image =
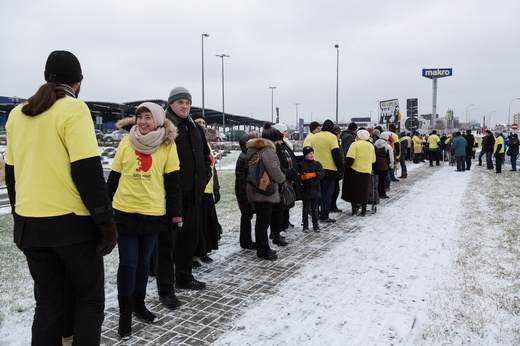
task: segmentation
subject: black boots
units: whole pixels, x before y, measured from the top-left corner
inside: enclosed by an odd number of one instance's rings
[[[129,340],[132,334],[131,328],[133,307],[133,296],[123,298],[118,296],[120,314],[118,332],[120,339],[125,340]]]
[[[308,233],[310,232],[309,229],[309,224],[308,222],[304,222],[303,225],[303,231],[304,233]]]
[[[279,233],[277,234],[275,234],[273,240],[273,244],[281,246],[285,246],[289,244],[281,237]]]
[[[313,222],[313,231],[317,233],[321,232],[320,231],[320,228],[318,222]]]
[[[156,316],[145,307],[145,303],[144,302],[146,294],[146,291],[140,291],[138,290],[134,292],[134,315],[138,317],[147,323],[153,323],[155,320]]]

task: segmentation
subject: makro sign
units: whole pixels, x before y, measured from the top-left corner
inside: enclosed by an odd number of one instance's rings
[[[434,69],[423,69],[422,72],[422,76],[430,79],[437,78],[452,76],[453,72],[452,73],[452,68],[438,68]]]

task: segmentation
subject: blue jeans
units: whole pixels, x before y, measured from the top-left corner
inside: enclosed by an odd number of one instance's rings
[[[492,170],[494,168],[493,163],[493,152],[491,151],[487,151],[486,154],[486,160],[487,168]]]
[[[400,174],[407,173],[406,161],[407,151],[403,152],[402,151],[400,161],[401,171],[402,173]]]
[[[478,158],[479,164],[479,166],[482,165],[482,158],[485,154],[485,151],[482,149],[479,154]]]
[[[143,235],[128,235],[120,234],[118,239],[119,259],[120,260],[117,276],[117,281],[118,295],[121,297],[128,297],[134,294],[134,290],[145,291],[146,289],[150,264],[150,260],[157,238],[158,233],[151,233]]]
[[[321,190],[320,209],[321,207],[320,214],[320,220],[325,220],[329,218],[330,209],[330,205],[335,185],[337,179],[321,179]]]
[[[511,156],[510,155],[512,170],[514,171],[518,170],[516,168],[516,165],[517,155]]]
[[[456,156],[457,171],[465,171],[465,156]]]

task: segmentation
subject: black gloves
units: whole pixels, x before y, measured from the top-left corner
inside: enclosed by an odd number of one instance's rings
[[[98,255],[103,256],[110,254],[112,250],[113,250],[117,243],[118,235],[117,231],[116,224],[113,219],[109,220],[99,224],[100,232],[101,236],[101,240],[100,244],[96,247],[96,251]]]
[[[221,197],[221,195],[218,189],[215,189],[213,193],[214,195],[214,204],[216,204],[220,201]]]

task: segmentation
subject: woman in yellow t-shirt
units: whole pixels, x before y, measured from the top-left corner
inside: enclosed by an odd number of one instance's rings
[[[119,265],[117,276],[118,297],[120,313],[118,333],[122,340],[130,339],[132,312],[147,323],[153,323],[156,316],[147,309],[144,304],[151,257],[159,232],[166,231],[168,227],[182,227],[182,210],[179,164],[175,139],[177,135],[177,129],[173,123],[165,118],[165,111],[158,105],[151,102],[144,102],[136,108],[136,117],[122,119],[117,125],[119,129],[131,126],[129,135],[124,137],[120,143],[112,165],[107,185],[112,202],[118,231]]]

